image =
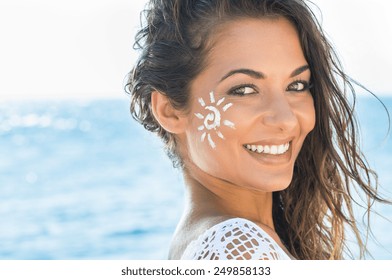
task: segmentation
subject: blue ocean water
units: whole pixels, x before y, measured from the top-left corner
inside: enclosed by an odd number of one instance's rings
[[[6,101],[0,102],[0,259],[165,259],[171,237],[182,211],[183,203],[183,186],[181,176],[172,166],[163,151],[160,141],[145,130],[130,117],[128,99],[107,100],[74,100]],[[392,143],[391,136],[386,137],[387,129],[387,117],[380,104],[372,98],[360,98],[358,105],[358,115],[362,124],[363,146],[370,163],[378,172],[383,192],[392,198]],[[377,205],[376,211],[385,218],[374,216],[372,228],[378,242],[370,241],[369,248],[375,259],[392,259],[392,222],[392,206]],[[392,98],[384,98],[383,101],[392,113]]]

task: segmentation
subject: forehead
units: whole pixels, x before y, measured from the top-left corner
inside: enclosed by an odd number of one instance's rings
[[[304,57],[297,31],[291,22],[281,16],[274,18],[252,19],[241,19],[230,21],[220,25],[210,38],[212,46],[207,56],[207,65],[224,71],[228,68],[244,67],[253,68],[267,72],[269,70],[264,68],[279,68],[283,70],[287,68],[291,71],[296,67],[303,65],[306,61]]]

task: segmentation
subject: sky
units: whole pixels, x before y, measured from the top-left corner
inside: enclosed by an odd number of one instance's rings
[[[132,49],[133,39],[139,25],[139,14],[147,0],[69,0],[65,1],[53,0],[0,0],[0,99],[55,98],[77,97],[82,98],[104,97],[113,98],[124,97],[124,80],[138,54]],[[392,1],[384,0],[312,0],[321,10],[323,28],[337,50],[347,73],[380,95],[392,95],[392,80],[390,75],[392,67],[392,18],[390,14],[392,7]]]

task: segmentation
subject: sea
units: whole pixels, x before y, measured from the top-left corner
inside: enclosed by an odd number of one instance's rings
[[[143,260],[166,259],[171,238],[184,207],[184,186],[181,173],[173,167],[163,150],[161,142],[155,135],[147,131],[132,118],[129,112],[129,98],[102,99],[78,99],[0,100],[0,259],[19,260],[62,260],[67,259]],[[381,104],[374,97],[367,96],[357,99],[357,115],[360,121],[362,139],[359,143],[371,166],[378,172],[381,193],[392,200],[392,137],[388,129],[388,116]],[[392,259],[392,205],[376,204],[371,224],[372,234],[367,244],[373,259]],[[392,114],[392,97],[381,97],[382,101]],[[361,222],[363,213],[359,209],[357,216]]]

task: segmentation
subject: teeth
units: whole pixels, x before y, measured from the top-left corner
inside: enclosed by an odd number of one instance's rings
[[[251,151],[258,153],[273,154],[271,155],[284,154],[289,149],[290,145],[290,143],[285,143],[287,144],[275,145],[248,145],[250,144],[245,145],[246,148]]]
[[[270,149],[271,154],[277,154],[278,152],[278,146],[271,146],[271,151]]]

